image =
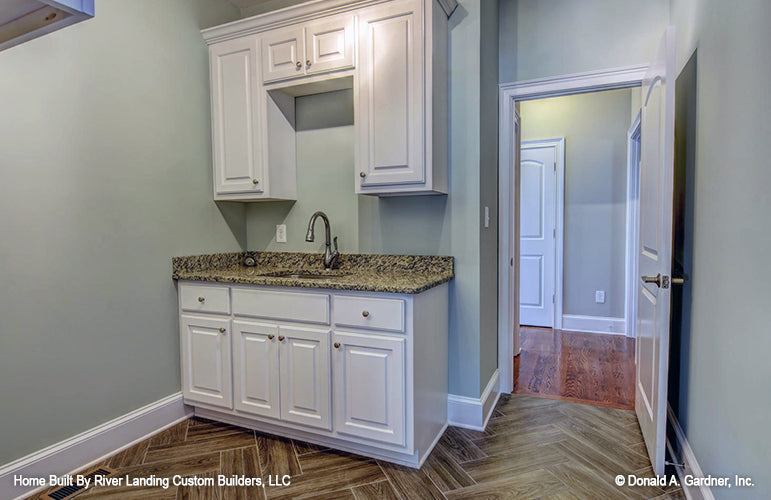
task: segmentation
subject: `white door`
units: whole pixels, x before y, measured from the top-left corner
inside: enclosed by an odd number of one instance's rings
[[[232,409],[231,370],[231,355],[229,331],[230,323],[229,319],[219,318],[205,318],[184,315],[180,317],[182,385],[183,397],[188,400]]]
[[[215,44],[210,50],[213,155],[215,195],[248,192],[262,192],[261,140],[257,121],[260,114],[260,106],[257,62],[259,41],[256,37],[246,37]]]
[[[333,361],[334,371],[334,404],[335,428],[338,432],[388,443],[400,445],[405,445],[405,385],[404,338],[390,337],[367,334],[335,332],[334,337]]]
[[[330,430],[331,426],[330,408],[331,404],[330,374],[329,330],[279,326],[279,328],[281,415],[282,420]]]
[[[262,39],[262,53],[263,83],[304,75],[304,65],[303,55],[304,45],[302,28],[291,28],[283,30],[272,31]]]
[[[305,58],[306,72],[310,74],[350,68],[354,67],[354,17],[348,14],[335,18],[327,19],[309,24],[305,29]]]
[[[668,27],[655,58],[651,64],[642,85],[640,193],[639,277],[636,355],[637,361],[635,408],[655,474],[663,475],[664,469],[667,405],[667,387],[670,311],[670,278],[672,254],[673,183],[674,153],[675,32],[673,27]]]
[[[556,249],[555,251],[556,229],[556,199],[557,193],[556,170],[558,158],[558,147],[552,140],[546,143],[539,141],[523,141],[521,145],[520,188],[520,269],[519,277],[520,289],[520,325],[554,328]]]
[[[359,78],[355,125],[357,138],[356,186],[359,193],[365,187],[394,184],[425,183],[423,96],[424,80],[422,28],[422,3],[412,0],[385,3],[363,11],[359,23]]]
[[[276,418],[280,418],[279,407],[279,351],[277,338],[279,329],[277,325],[242,321],[233,321],[233,353],[234,401],[235,409],[253,414]]]

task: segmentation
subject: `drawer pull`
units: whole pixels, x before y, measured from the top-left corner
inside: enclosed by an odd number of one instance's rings
[[[286,338],[283,336],[279,336],[278,339],[280,342],[284,340]]]
[[[266,337],[270,340],[272,340],[275,336],[272,334],[270,334]]]
[[[205,297],[201,296],[199,298],[198,296],[198,300],[201,304],[202,303],[205,301]]]
[[[370,314],[369,311],[364,310],[362,313],[362,316],[366,318],[369,317]]]
[[[222,327],[220,329],[219,327],[219,331],[220,333],[224,333],[226,332],[226,328]]]
[[[340,343],[336,342],[333,344],[336,349],[339,349],[341,345]]]

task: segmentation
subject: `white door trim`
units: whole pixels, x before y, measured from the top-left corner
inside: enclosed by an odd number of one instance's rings
[[[627,337],[636,338],[637,279],[639,220],[639,163],[641,128],[641,113],[639,110],[628,132],[628,157],[627,180],[626,229],[626,276],[625,331]]]
[[[555,194],[555,237],[554,242],[555,248],[554,277],[554,292],[555,296],[554,303],[554,313],[553,324],[555,329],[563,329],[563,273],[564,251],[564,226],[565,166],[565,137],[522,141],[520,150],[542,147],[555,147],[555,175],[556,179]]]
[[[510,393],[513,388],[513,355],[519,352],[519,338],[518,314],[511,314],[510,302],[519,305],[519,291],[516,282],[509,293],[510,281],[509,270],[511,259],[518,260],[518,226],[512,231],[510,216],[512,206],[518,209],[518,197],[512,188],[518,188],[516,139],[514,140],[515,122],[520,121],[516,106],[517,101],[621,88],[640,86],[648,65],[639,65],[532,80],[512,82],[499,85],[499,201],[498,205],[499,227],[498,297],[499,301],[498,336],[498,365],[500,373],[500,392]],[[508,334],[511,328],[514,335]]]

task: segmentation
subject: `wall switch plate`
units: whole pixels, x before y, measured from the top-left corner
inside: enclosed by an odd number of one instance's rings
[[[605,291],[599,290],[598,289],[595,293],[595,302],[599,304],[604,304],[605,302]]]
[[[484,206],[484,226],[485,228],[489,228],[490,222],[490,211],[488,206]]]
[[[286,235],[286,225],[284,224],[279,224],[281,225],[276,225],[276,242],[279,243],[285,243],[287,242]]]

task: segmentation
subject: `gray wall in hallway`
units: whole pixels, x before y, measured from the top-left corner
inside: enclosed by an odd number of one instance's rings
[[[768,339],[768,306],[771,302],[771,266],[767,265],[771,247],[771,171],[768,167],[771,103],[767,96],[771,77],[771,32],[767,27],[771,14],[771,3],[764,0],[751,0],[729,3],[718,0],[673,0],[670,15],[678,34],[677,64],[680,69],[698,49],[695,142],[688,152],[695,163],[693,178],[692,279],[688,285],[691,297],[690,330],[682,353],[687,386],[682,388],[680,402],[682,425],[705,474],[728,476],[735,474],[751,476],[756,484],[753,488],[712,489],[720,499],[771,498],[771,429],[768,424],[771,407],[769,391],[771,384],[771,343]]]
[[[0,382],[2,395],[0,465],[58,442],[180,390],[176,289],[170,275],[172,255],[239,250],[246,240],[243,206],[212,202],[208,67],[208,53],[199,29],[237,19],[239,11],[225,0],[97,1],[95,18],[0,53],[0,175],[0,255],[2,283],[0,290]]]
[[[565,157],[563,303],[563,314],[624,318],[625,298],[627,159],[627,133],[630,123],[631,89],[614,90],[521,102],[522,141],[565,137]],[[595,290],[604,290],[607,296],[604,304],[595,304]]]

